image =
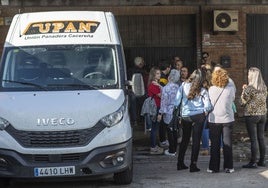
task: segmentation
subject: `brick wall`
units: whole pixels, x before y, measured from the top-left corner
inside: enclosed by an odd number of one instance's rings
[[[230,74],[230,76],[234,81],[236,85],[237,89],[236,96],[236,102],[238,109],[239,115],[242,115],[242,109],[240,108],[239,101],[242,90],[242,85],[247,82],[247,52],[246,29],[246,14],[268,14],[268,6],[250,6],[206,6],[202,8],[202,29],[201,33],[202,41],[202,50],[209,52],[212,60],[218,63],[220,63],[221,56],[226,55],[231,58],[231,68],[226,68]],[[231,33],[229,32],[213,32],[213,10],[239,10],[238,24],[239,22],[239,31]]]
[[[246,78],[246,37],[245,16],[242,12],[240,7],[236,7],[232,6],[231,10],[239,10],[239,17],[238,21],[239,27],[239,31],[235,32],[213,32],[213,10],[230,10],[230,7],[204,7],[202,10],[202,38],[203,36],[202,43],[202,47],[203,51],[207,51],[210,55],[212,60],[217,63],[220,63],[221,56],[229,56],[231,60],[231,68],[226,68],[229,73],[231,78],[233,79],[235,83],[237,88],[236,99],[236,104],[238,104],[238,100],[240,96],[241,92],[241,87],[244,82],[245,84]]]

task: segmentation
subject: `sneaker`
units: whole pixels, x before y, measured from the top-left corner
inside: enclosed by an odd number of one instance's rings
[[[190,172],[199,172],[201,170],[195,165],[197,164],[191,164],[190,167]]]
[[[211,171],[208,167],[207,172],[210,173],[216,173],[216,171],[212,170]]]
[[[154,146],[160,150],[163,150],[164,153],[164,149],[163,148],[158,146],[159,145]]]
[[[167,140],[166,141],[160,142],[159,146],[160,144],[160,147],[165,148],[169,147],[169,144]]]
[[[190,168],[184,164],[184,162],[179,161],[181,162],[179,162],[178,160],[177,166],[177,170],[184,170]]]
[[[264,161],[259,161],[258,160],[257,165],[262,167],[266,167],[266,165]]]
[[[174,153],[170,153],[169,150],[165,150],[164,153],[165,155],[172,156],[176,156],[176,152]]]
[[[163,154],[163,148],[158,147],[157,145],[156,147],[152,148],[150,148],[150,154],[153,155],[158,155]]]
[[[226,168],[225,171],[227,173],[233,173],[235,170],[233,168],[231,169]]]
[[[242,168],[257,168],[257,164],[252,162],[250,162],[247,164],[242,166]]]
[[[209,150],[205,149],[206,150],[202,150],[200,153],[201,155],[205,156],[209,155]]]
[[[220,171],[218,170],[212,170],[208,168],[207,171],[209,173],[218,173]]]

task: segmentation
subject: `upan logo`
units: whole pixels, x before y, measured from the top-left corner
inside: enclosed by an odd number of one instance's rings
[[[38,118],[37,121],[37,126],[59,126],[74,125],[75,123],[74,119],[70,118]]]
[[[33,23],[29,24],[29,25],[23,33],[23,35],[45,34],[50,33],[94,33],[97,29],[100,23],[101,22],[91,21],[55,21],[51,22],[43,22]]]

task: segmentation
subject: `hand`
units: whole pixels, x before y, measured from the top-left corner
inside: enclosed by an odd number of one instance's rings
[[[178,115],[179,111],[179,110],[177,106],[175,106],[173,110],[173,116],[178,116],[179,114]]]
[[[160,122],[162,118],[162,115],[160,114],[158,114],[157,118],[157,122]]]

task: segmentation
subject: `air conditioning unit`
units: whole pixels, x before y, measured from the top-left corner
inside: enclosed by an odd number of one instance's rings
[[[236,10],[214,10],[214,25],[213,27],[214,31],[238,31],[238,11]]]

